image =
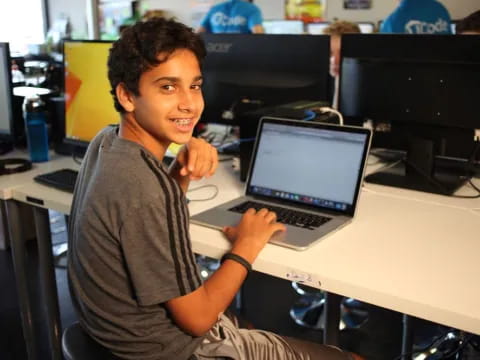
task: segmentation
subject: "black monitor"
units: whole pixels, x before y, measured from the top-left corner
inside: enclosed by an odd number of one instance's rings
[[[110,124],[119,124],[120,114],[115,110],[108,78],[107,61],[109,52],[112,42],[107,41],[73,40],[68,40],[63,43],[65,80],[65,141],[75,146],[80,150],[85,150],[89,143],[100,130]]]
[[[12,87],[11,66],[11,62],[9,50],[9,44],[4,42],[0,42],[0,154],[4,153],[11,150],[13,141],[13,96]]]
[[[236,124],[241,113],[268,106],[283,104],[300,100],[328,100],[328,78],[330,43],[329,36],[293,35],[239,34],[204,34],[203,38],[207,49],[207,54],[202,69],[204,80],[203,91],[205,107],[201,122],[211,123]]]
[[[373,147],[380,147],[407,152],[396,165],[366,177],[367,181],[387,185],[443,194],[452,194],[465,180],[467,173],[460,165],[458,171],[443,168],[441,159],[453,158],[466,165],[470,165],[478,147],[474,140],[475,129],[480,129],[480,112],[478,102],[480,91],[480,36],[432,35],[347,35],[342,36],[342,56],[340,90],[340,110],[344,115],[346,123],[361,125],[367,119],[371,120],[374,128]]]

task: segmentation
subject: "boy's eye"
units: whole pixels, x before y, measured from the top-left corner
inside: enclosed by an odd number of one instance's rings
[[[173,91],[174,89],[174,85],[168,84],[164,85],[163,84],[162,89],[168,91]]]
[[[202,84],[194,84],[190,87],[192,87],[192,89],[196,90],[200,90],[202,88]]]

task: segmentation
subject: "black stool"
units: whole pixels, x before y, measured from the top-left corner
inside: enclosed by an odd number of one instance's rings
[[[115,360],[116,358],[105,348],[96,342],[83,330],[78,322],[68,327],[63,333],[62,338],[62,351],[66,360]]]

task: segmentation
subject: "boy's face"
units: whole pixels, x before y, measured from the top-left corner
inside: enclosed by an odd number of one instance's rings
[[[142,74],[139,80],[139,96],[132,96],[133,115],[137,123],[146,133],[147,140],[154,141],[166,149],[172,142],[183,144],[190,140],[194,128],[199,119],[204,108],[204,103],[201,88],[202,80],[199,62],[192,51],[184,49],[175,50],[169,57],[167,61],[163,62],[152,69]]]

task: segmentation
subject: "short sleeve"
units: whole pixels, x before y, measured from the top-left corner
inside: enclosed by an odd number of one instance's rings
[[[200,23],[200,26],[205,28],[207,32],[211,32],[211,25],[210,21],[211,15],[211,9],[203,18]]]
[[[148,203],[137,209],[132,209],[123,221],[120,232],[120,240],[125,261],[137,302],[141,305],[146,306],[165,302],[173,298],[185,295],[197,289],[201,284],[201,280],[192,250],[188,230],[188,212],[185,201],[172,195],[164,199],[157,199]]]
[[[253,11],[251,16],[249,18],[248,25],[250,30],[254,28],[253,27],[258,25],[262,25],[263,21],[262,15],[260,10],[258,9],[257,9]]]
[[[380,27],[380,33],[393,33],[392,25],[392,21],[391,17],[389,17],[383,21]]]

